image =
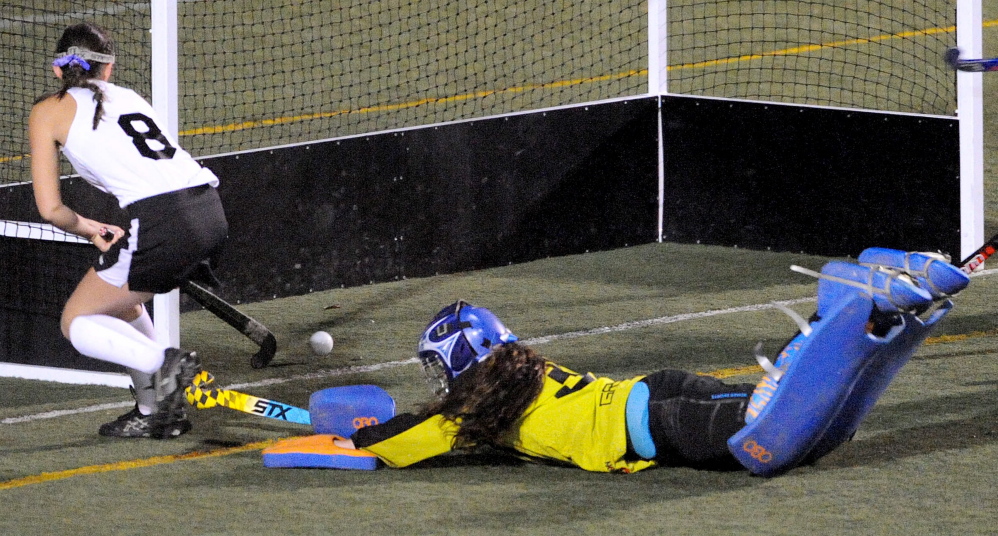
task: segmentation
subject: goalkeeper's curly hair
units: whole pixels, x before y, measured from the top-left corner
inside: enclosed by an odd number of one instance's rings
[[[532,349],[519,343],[508,343],[495,347],[490,356],[463,373],[456,379],[445,397],[423,409],[424,416],[440,415],[461,425],[454,441],[454,448],[469,448],[480,445],[499,444],[501,438],[512,429],[525,410],[539,395],[543,387],[546,361]]]

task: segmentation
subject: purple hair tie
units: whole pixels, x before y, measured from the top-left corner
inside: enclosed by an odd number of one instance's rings
[[[89,71],[91,67],[87,61],[81,57],[74,54],[70,54],[59,58],[53,61],[52,66],[63,67],[70,65],[80,65],[84,70]]]
[[[111,54],[106,54],[95,52],[85,48],[77,46],[73,46],[68,48],[65,55],[54,60],[52,66],[63,67],[69,65],[78,65],[89,71],[91,66],[88,60],[109,64],[115,62],[115,56]]]

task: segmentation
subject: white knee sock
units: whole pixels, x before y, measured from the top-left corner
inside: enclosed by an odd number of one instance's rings
[[[156,396],[155,389],[153,385],[153,374],[143,372],[129,367],[128,371],[132,379],[132,383],[135,390],[135,396],[138,409],[143,415],[148,415],[154,412],[156,405]],[[143,305],[141,316],[130,322],[130,325],[145,336],[154,341],[158,341],[158,336],[151,318]]]
[[[167,347],[149,338],[127,322],[107,315],[87,315],[75,318],[70,324],[69,339],[73,346],[83,355],[111,362],[149,374],[156,372],[162,364]]]
[[[129,323],[131,326],[151,340],[159,342],[160,335],[156,332],[155,327],[149,314],[145,306],[141,306],[142,314],[137,318]]]

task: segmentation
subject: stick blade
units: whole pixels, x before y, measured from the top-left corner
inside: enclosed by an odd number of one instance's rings
[[[261,348],[250,359],[251,368],[259,369],[267,366],[275,356],[277,347],[276,338],[266,326],[238,310],[233,306],[193,281],[189,280],[180,285],[181,290],[204,308],[237,330]]]
[[[956,47],[949,47],[944,54],[944,60],[946,64],[950,69],[955,70],[959,67],[958,66],[960,55],[960,49]]]
[[[276,353],[277,345],[275,336],[271,333],[267,332],[260,345],[260,350],[252,356],[250,361],[252,368],[257,369],[266,367],[273,359]]]

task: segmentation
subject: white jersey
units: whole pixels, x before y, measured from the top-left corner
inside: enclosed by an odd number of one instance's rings
[[[203,167],[181,148],[174,138],[161,129],[162,124],[148,102],[132,90],[101,81],[93,81],[101,86],[104,92],[104,114],[96,130],[92,129],[96,106],[91,89],[71,87],[68,92],[76,101],[77,110],[65,144],[61,149],[81,176],[96,187],[115,196],[122,208],[143,198],[205,184],[218,186],[218,180],[214,173]]]

